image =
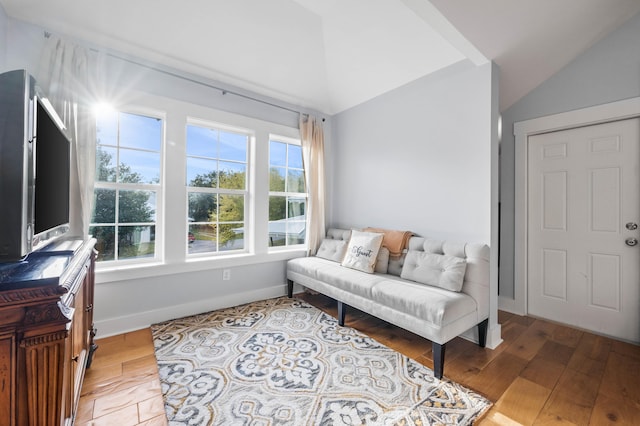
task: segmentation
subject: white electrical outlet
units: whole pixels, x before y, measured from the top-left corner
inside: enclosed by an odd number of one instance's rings
[[[231,270],[229,269],[225,269],[223,270],[222,279],[225,280],[230,280],[231,278]]]

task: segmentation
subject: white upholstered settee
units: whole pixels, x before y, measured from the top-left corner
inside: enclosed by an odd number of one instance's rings
[[[446,343],[466,331],[478,327],[478,345],[485,346],[489,312],[489,247],[483,244],[439,241],[413,236],[408,241],[407,248],[401,256],[389,260],[386,268],[375,265],[378,272],[368,273],[342,266],[340,249],[350,240],[351,231],[342,229],[328,229],[327,240],[346,241],[341,243],[330,241],[323,242],[316,256],[291,259],[287,264],[288,296],[292,297],[294,282],[335,299],[338,304],[338,323],[344,325],[346,307],[351,306],[403,328],[432,341],[434,376],[442,379]],[[448,287],[448,264],[454,262],[462,286],[458,292],[444,287]]]

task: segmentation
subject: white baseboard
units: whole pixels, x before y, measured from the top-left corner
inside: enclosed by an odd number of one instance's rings
[[[152,324],[182,317],[257,301],[286,295],[286,284],[281,284],[257,290],[246,292],[214,297],[209,299],[202,300],[141,312],[135,314],[95,321],[95,326],[97,330],[97,339],[124,333],[149,327]]]

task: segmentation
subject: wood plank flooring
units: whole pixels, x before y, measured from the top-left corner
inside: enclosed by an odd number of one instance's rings
[[[477,424],[486,425],[640,425],[640,347],[542,320],[501,312],[499,316],[504,342],[495,350],[484,349],[461,338],[456,338],[447,345],[444,376],[488,397],[496,404]],[[91,425],[144,426],[167,425],[150,330],[142,330],[98,340],[99,348],[84,381],[76,425]],[[431,342],[356,310],[349,310],[346,323],[386,345],[432,368]],[[338,313],[335,302],[327,297],[304,293],[297,296],[334,316]]]

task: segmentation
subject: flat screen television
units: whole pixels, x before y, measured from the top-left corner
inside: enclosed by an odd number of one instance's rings
[[[69,232],[71,144],[61,120],[32,77],[23,69],[0,74],[0,159],[0,261],[15,261],[23,258],[28,254],[45,246]]]

